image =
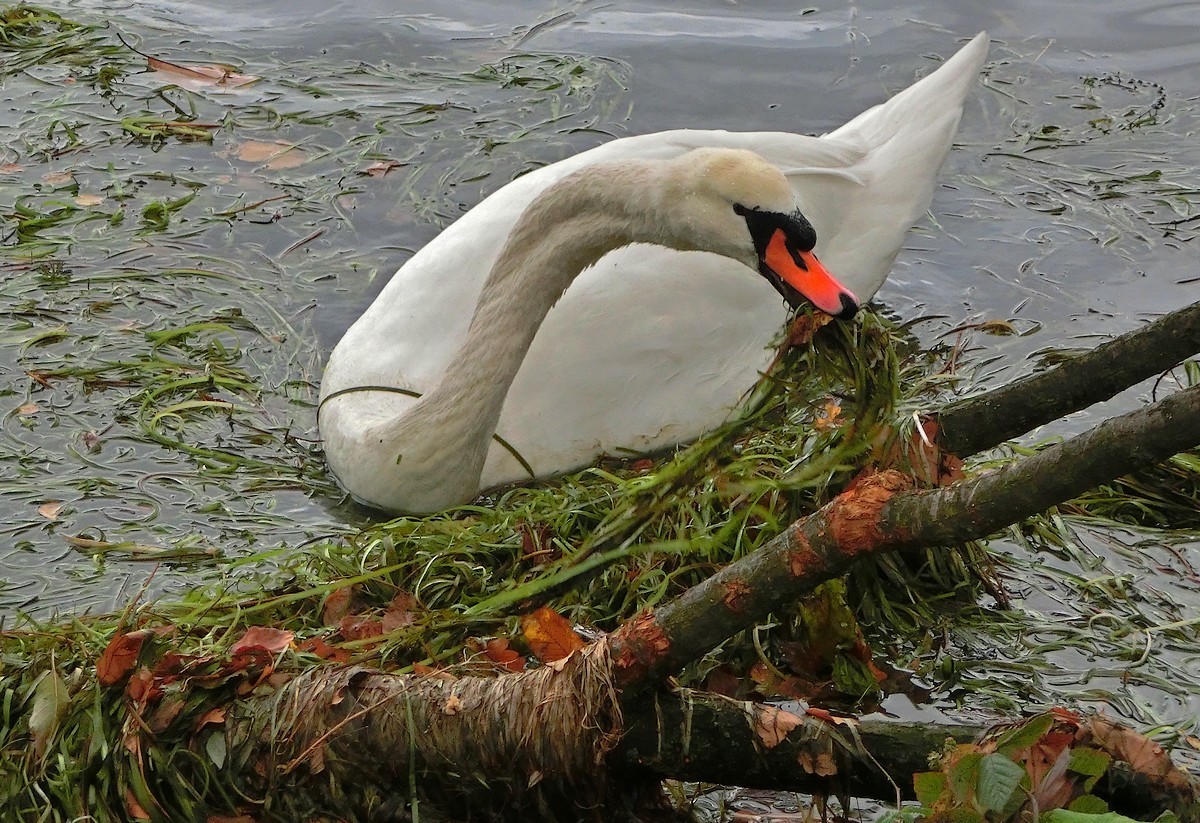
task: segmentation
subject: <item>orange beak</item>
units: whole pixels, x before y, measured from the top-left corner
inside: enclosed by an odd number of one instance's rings
[[[811,251],[801,251],[788,242],[785,232],[777,228],[772,235],[765,251],[762,262],[777,278],[821,311],[841,319],[851,319],[859,308],[859,301],[852,292],[843,285],[825,268]]]

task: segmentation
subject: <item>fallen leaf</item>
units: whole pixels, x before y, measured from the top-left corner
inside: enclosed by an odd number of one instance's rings
[[[34,688],[32,707],[27,721],[35,755],[40,760],[44,754],[49,741],[57,730],[61,718],[70,704],[69,693],[65,684],[55,668],[51,667],[41,677]]]
[[[326,626],[333,626],[338,624],[350,611],[356,587],[352,585],[346,585],[332,591],[326,596],[322,611],[322,623]]]
[[[18,172],[23,168],[19,165],[14,163],[9,163],[5,164],[0,164],[0,174],[9,174]]]
[[[313,637],[302,642],[299,646],[299,650],[317,655],[323,659],[341,663],[349,662],[352,656],[350,652],[346,649],[329,644],[322,637]]]
[[[31,402],[21,406],[16,409],[16,414],[20,416],[30,416],[37,413],[40,409],[37,403]]]
[[[565,658],[575,651],[583,649],[586,645],[585,641],[574,631],[569,621],[547,607],[543,607],[530,614],[521,616],[521,629],[530,650],[539,661],[547,663]]]
[[[443,714],[453,715],[462,710],[462,701],[457,695],[451,694],[446,700],[442,707]]]
[[[172,694],[165,697],[155,708],[146,721],[151,731],[157,734],[164,732],[180,714],[188,703],[180,696]]]
[[[831,753],[827,752],[822,752],[818,754],[814,771],[817,776],[826,777],[836,775],[838,772]]]
[[[53,521],[57,519],[58,515],[64,504],[63,501],[53,500],[55,501],[48,501],[39,506],[37,510],[38,514],[47,519]]]
[[[277,653],[289,648],[294,638],[294,632],[269,627],[257,626],[251,626],[230,649],[230,654],[233,655],[253,649],[263,649],[273,654]]]
[[[419,606],[417,599],[412,594],[402,591],[393,597],[383,615],[381,621],[383,631],[388,632],[413,625],[417,621],[415,612]]]
[[[825,401],[819,408],[814,423],[814,427],[821,431],[828,431],[839,427],[840,423],[839,420],[841,413],[841,408],[840,403],[836,398]]]
[[[766,748],[772,749],[785,739],[788,733],[803,722],[802,718],[794,714],[770,705],[760,705],[756,707],[755,732]]]
[[[630,464],[629,469],[634,472],[641,473],[647,472],[654,468],[655,462],[649,458],[643,458],[637,460]]]
[[[43,175],[42,179],[48,183],[55,186],[72,182],[74,181],[74,175],[73,171],[68,170],[66,171],[50,172]]]
[[[255,82],[261,78],[237,73],[231,67],[219,65],[185,65],[173,63],[153,57],[147,57],[148,67],[152,70],[180,77],[201,81],[205,84],[234,88]]]
[[[217,725],[224,724],[226,719],[226,709],[219,707],[215,707],[207,712],[195,721],[193,729],[196,732],[200,731],[205,725]]]
[[[247,814],[243,814],[232,817],[217,815],[210,815],[206,818],[205,823],[257,823],[257,818]]]
[[[237,155],[238,159],[248,162],[257,163],[265,163],[268,168],[275,170],[292,168],[303,164],[308,158],[304,151],[294,144],[281,141],[275,142],[247,141],[238,148]]]
[[[483,649],[484,655],[497,664],[513,672],[519,672],[524,670],[526,662],[522,656],[509,647],[509,641],[504,638],[493,638],[488,640]]]
[[[155,682],[154,676],[148,668],[143,666],[138,669],[129,679],[126,684],[125,691],[130,700],[137,704],[147,704],[161,695],[162,690]]]
[[[147,820],[151,819],[150,814],[140,805],[131,788],[126,788],[125,795],[125,800],[127,811],[131,819],[140,820]]]
[[[153,630],[141,629],[132,632],[115,634],[110,640],[96,664],[97,678],[101,686],[110,687],[122,682],[134,668],[146,639],[153,635]]]
[[[387,160],[389,161],[378,161],[373,163],[364,170],[365,174],[375,177],[383,177],[392,169],[401,167],[403,164],[396,161]]]
[[[103,196],[92,194],[83,194],[75,197],[74,202],[79,205],[84,207],[97,206],[104,202],[105,198]]]
[[[90,452],[94,453],[100,451],[100,437],[95,431],[87,431],[82,437],[85,448]]]
[[[365,615],[356,614],[344,616],[338,623],[338,631],[342,638],[347,641],[360,640],[378,636],[383,633],[382,620]]]

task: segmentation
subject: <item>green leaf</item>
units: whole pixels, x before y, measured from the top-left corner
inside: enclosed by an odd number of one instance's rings
[[[1048,732],[1054,723],[1054,716],[1048,712],[1028,719],[1001,736],[996,743],[996,750],[1000,753],[1010,756],[1032,746]]]
[[[1101,750],[1085,747],[1081,747],[1072,750],[1068,767],[1069,771],[1082,775],[1088,778],[1083,785],[1084,790],[1090,792],[1098,780],[1107,770],[1111,762],[1111,756]]]
[[[41,759],[45,753],[50,740],[58,729],[60,719],[70,704],[70,697],[66,687],[55,668],[49,668],[38,680],[33,692],[33,700],[28,722],[36,757]]]
[[[946,775],[942,772],[926,772],[913,774],[914,791],[918,801],[924,806],[931,807],[941,796],[947,785]]]
[[[1070,811],[1092,814],[1103,814],[1109,811],[1108,804],[1101,798],[1089,794],[1080,796],[1073,800],[1069,806]]]
[[[957,761],[949,774],[949,782],[954,800],[958,803],[963,803],[969,800],[974,793],[979,780],[980,764],[983,758],[982,754],[978,752],[969,752]]]
[[[224,767],[227,755],[227,746],[225,736],[223,731],[216,731],[210,735],[205,742],[205,751],[218,770]]]
[[[1112,812],[1103,814],[1092,814],[1061,809],[1057,809],[1040,815],[1040,823],[1138,823],[1132,819]]]
[[[996,753],[985,756],[980,763],[977,796],[978,803],[987,811],[1003,811],[1018,788],[1026,773],[1024,768],[1011,760],[1007,756]]]

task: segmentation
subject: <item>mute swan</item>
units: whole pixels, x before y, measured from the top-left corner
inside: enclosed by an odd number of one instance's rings
[[[322,381],[319,423],[329,466],[352,497],[384,510],[423,514],[461,503],[494,485],[558,473],[587,464],[603,453],[648,451],[695,437],[725,421],[772,357],[771,345],[788,317],[787,304],[803,296],[824,311],[848,316],[880,288],[909,228],[926,210],[969,92],[988,51],[983,32],[929,76],[820,139],[791,133],[677,130],[620,139],[525,175],[492,194],[411,258],[333,349]]]

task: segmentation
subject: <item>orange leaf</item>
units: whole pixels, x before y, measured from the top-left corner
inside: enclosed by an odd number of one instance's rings
[[[778,745],[787,735],[790,731],[803,722],[801,717],[773,706],[767,705],[760,705],[756,707],[755,732],[766,748],[771,749]]]
[[[7,174],[19,172],[22,168],[19,164],[13,163],[9,163],[5,164],[0,164],[0,174]]]
[[[37,413],[40,409],[37,403],[31,402],[22,405],[16,409],[16,414],[20,416],[29,416]]]
[[[226,718],[226,709],[219,707],[211,709],[194,722],[194,731],[198,731],[207,725],[219,725],[224,723]]]
[[[543,663],[559,660],[568,656],[575,651],[583,649],[587,643],[574,631],[569,621],[547,607],[543,607],[530,614],[521,617],[521,628],[527,643],[534,656]]]
[[[841,409],[840,402],[836,399],[831,399],[823,403],[819,409],[814,424],[815,428],[821,431],[826,431],[837,428],[840,425],[839,420],[841,413]]]
[[[103,196],[92,194],[83,194],[75,197],[74,201],[76,204],[84,207],[97,206],[103,203],[105,199]]]
[[[510,648],[508,640],[503,638],[493,638],[488,640],[483,650],[484,655],[497,664],[513,672],[519,672],[524,670],[526,661],[520,654]]]
[[[152,819],[150,815],[140,804],[133,793],[132,789],[127,788],[125,794],[125,799],[127,810],[131,819],[138,820],[147,820]]]
[[[330,644],[320,637],[313,637],[304,641],[299,645],[298,649],[317,655],[323,659],[341,663],[349,662],[351,655],[348,650]]]
[[[115,634],[109,642],[96,664],[98,680],[101,686],[110,687],[120,682],[133,670],[145,640],[153,634],[152,630],[143,629],[132,632]]]
[[[280,652],[289,647],[294,639],[294,632],[269,627],[253,626],[246,630],[240,639],[234,643],[230,650],[230,654],[233,655],[253,649],[262,649],[273,654]]]
[[[70,183],[74,181],[74,173],[70,170],[65,171],[49,172],[43,175],[42,179],[52,185],[57,185]]]

